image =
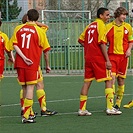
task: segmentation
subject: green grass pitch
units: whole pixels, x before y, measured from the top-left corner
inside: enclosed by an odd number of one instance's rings
[[[77,116],[77,112],[79,108],[79,95],[83,82],[83,76],[48,76],[44,78],[44,79],[47,103],[47,108],[58,111],[59,112],[57,115],[48,117],[40,117],[40,110],[39,105],[37,101],[36,94],[34,94],[34,102],[35,102],[33,107],[36,112],[38,112],[38,115],[36,119],[37,123],[31,124],[22,124],[20,114],[19,95],[20,87],[17,82],[16,77],[5,77],[0,83],[0,102],[3,106],[0,106],[0,133],[133,133],[133,109],[123,109],[123,105],[130,101],[133,97],[132,98],[133,90],[133,76],[128,76],[126,80],[125,94],[123,100],[121,108],[122,115],[118,116],[108,116],[104,113],[106,105],[104,93],[104,83],[98,83],[95,81],[93,82],[88,95],[87,108],[91,113],[92,111],[92,116],[84,116],[86,117]]]

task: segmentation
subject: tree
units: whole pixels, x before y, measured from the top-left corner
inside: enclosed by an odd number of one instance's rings
[[[14,19],[18,19],[17,18],[20,13],[22,9],[22,7],[18,7],[18,5],[17,0],[2,0],[0,1],[0,5],[2,16],[2,20],[4,21],[8,21],[9,20],[10,21]],[[8,10],[8,14],[7,12]],[[6,3],[7,2],[9,3]]]

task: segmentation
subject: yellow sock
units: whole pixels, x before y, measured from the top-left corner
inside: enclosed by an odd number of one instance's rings
[[[46,109],[46,100],[45,91],[42,89],[40,89],[36,91],[37,96],[40,106],[41,110],[45,111]]]
[[[25,97],[24,102],[24,107],[23,116],[27,119],[28,119],[31,112],[32,106],[33,104],[33,100],[31,99],[26,99]]]
[[[83,95],[80,95],[80,109],[82,110],[86,110],[86,108],[87,96]]]
[[[107,105],[107,109],[112,109],[113,105],[114,97],[113,89],[111,88],[107,88],[105,89],[106,101]]]
[[[21,89],[20,92],[20,103],[22,110],[23,108],[24,101],[23,96],[23,89]]]
[[[114,86],[112,86],[114,94],[115,94],[115,84],[112,85]]]
[[[34,112],[31,106],[30,112],[30,116],[34,116]]]
[[[120,109],[122,99],[123,99],[124,92],[125,86],[123,84],[122,86],[118,86],[118,88],[116,92],[116,104]]]

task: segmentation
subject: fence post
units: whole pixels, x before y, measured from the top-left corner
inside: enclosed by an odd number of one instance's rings
[[[67,19],[67,30],[68,28],[67,34],[67,38],[69,38],[67,42],[68,42],[67,45],[67,52],[66,50],[67,54],[67,58],[68,72],[68,76],[70,73],[70,64],[71,66],[70,61],[70,37],[69,39],[70,35],[70,25],[69,16]]]

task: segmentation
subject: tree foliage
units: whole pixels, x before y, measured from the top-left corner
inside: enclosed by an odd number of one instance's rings
[[[1,0],[0,3],[0,8],[2,15],[2,20],[4,21],[8,21],[9,20],[10,21],[16,19],[17,19],[17,18],[20,13],[22,9],[22,7],[18,7],[18,5],[17,0]],[[9,3],[6,3],[7,2]]]

